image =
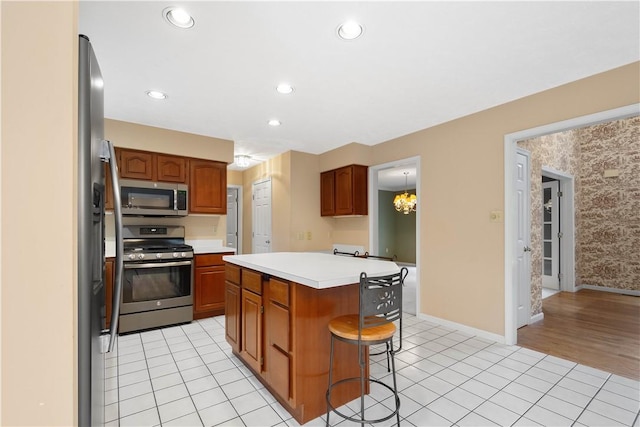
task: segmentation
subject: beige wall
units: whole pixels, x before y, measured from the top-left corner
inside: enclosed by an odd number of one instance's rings
[[[229,164],[234,162],[233,152],[234,148],[233,141],[165,129],[127,122],[105,119],[105,138],[111,140],[115,146],[184,156],[225,162]]]
[[[373,164],[380,164],[413,156],[420,156],[421,177],[419,198],[421,212],[420,261],[421,312],[500,335],[504,335],[504,223],[490,223],[489,214],[492,210],[504,210],[504,138],[505,134],[636,103],[640,101],[639,62],[571,83],[384,143],[373,147]]]
[[[1,42],[2,62],[2,180],[2,242],[2,332],[1,386],[2,390],[2,425],[70,426],[76,424],[76,294],[77,218],[76,214],[77,76],[78,35],[76,2],[2,2]]]

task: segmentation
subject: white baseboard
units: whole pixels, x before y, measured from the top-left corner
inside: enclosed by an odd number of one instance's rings
[[[544,316],[544,313],[542,312],[532,316],[531,317],[529,324],[535,323],[540,321],[543,320]]]
[[[422,320],[423,320],[453,329],[455,329],[464,333],[482,338],[488,340],[495,341],[499,343],[504,344],[506,341],[504,336],[492,333],[455,322],[424,314],[420,313],[416,316]]]
[[[615,288],[606,287],[590,285],[579,285],[581,286],[576,286],[576,290],[582,289],[586,289],[599,291],[615,293],[634,296],[640,296],[640,290],[621,289]]]

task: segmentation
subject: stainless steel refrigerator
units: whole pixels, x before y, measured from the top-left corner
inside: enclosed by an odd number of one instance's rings
[[[120,210],[120,190],[117,180],[118,174],[112,142],[104,141],[104,113],[103,82],[99,66],[89,39],[85,36],[79,35],[78,138],[78,287],[77,291],[78,311],[78,426],[103,426],[105,419],[105,353],[113,351],[117,335],[119,306],[122,278],[122,218]],[[105,274],[105,162],[109,165],[113,179],[116,256],[114,289],[110,330],[106,329]]]

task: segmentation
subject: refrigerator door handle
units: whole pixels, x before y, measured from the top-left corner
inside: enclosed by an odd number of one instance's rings
[[[123,267],[123,237],[122,239],[123,227],[121,196],[115,152],[112,141],[105,140],[104,145],[106,157],[110,168],[112,182],[114,202],[115,236],[115,273],[114,290],[112,296],[112,308],[110,324],[110,336],[108,346],[108,351],[111,352],[115,345],[118,326],[122,288]]]

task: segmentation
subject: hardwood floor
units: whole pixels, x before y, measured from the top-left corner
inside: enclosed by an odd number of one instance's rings
[[[584,289],[575,293],[561,292],[543,300],[544,320],[518,329],[518,345],[566,359],[632,379],[640,380],[640,297],[637,297]]]

